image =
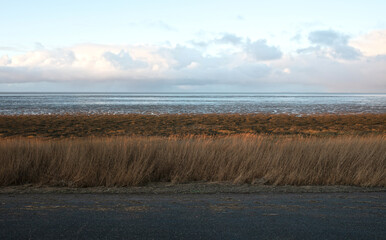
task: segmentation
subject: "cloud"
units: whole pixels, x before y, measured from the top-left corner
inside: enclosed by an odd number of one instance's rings
[[[243,76],[243,77],[239,79],[247,79],[251,81],[257,81],[262,78],[268,76],[272,69],[268,66],[264,64],[254,63],[249,63],[251,64],[246,64],[239,66],[234,69],[235,72],[236,70],[239,74],[239,75]]]
[[[358,49],[366,56],[386,55],[386,30],[376,30],[368,33],[350,41],[349,45]]]
[[[283,55],[279,48],[272,46],[268,46],[265,39],[261,39],[253,42],[248,41],[248,42],[245,46],[245,51],[256,60],[259,61],[273,60],[280,59]]]
[[[236,45],[241,45],[245,44],[246,41],[243,38],[231,33],[223,33],[218,36],[218,37],[211,39],[207,41],[197,41],[193,40],[188,43],[191,43],[193,46],[201,48],[206,48],[210,46],[219,45],[224,45],[228,44],[238,46]]]
[[[329,46],[342,45],[346,45],[348,41],[348,36],[346,35],[341,34],[332,30],[323,30],[319,31],[314,31],[310,33],[308,39],[309,39],[311,43]]]
[[[190,41],[194,48],[205,49],[211,49],[212,53],[216,53],[218,55],[224,55],[225,51],[231,54],[235,54],[235,53],[247,55],[251,60],[256,61],[265,61],[276,60],[281,58],[283,54],[279,48],[275,46],[268,46],[266,39],[261,39],[254,41],[249,40],[251,39],[241,37],[231,33],[223,33],[219,36],[214,38],[207,41]]]
[[[44,50],[45,49],[44,45],[38,42],[35,42],[35,50],[39,50],[37,51],[41,50]]]
[[[216,43],[225,44],[232,44],[237,45],[242,43],[242,38],[235,35],[236,34],[224,33],[222,37],[216,39],[215,41]]]
[[[198,41],[192,40],[188,42],[193,45],[195,47],[201,48],[205,48],[209,46],[210,43],[206,41]]]
[[[0,50],[9,51],[22,51],[20,49],[13,47],[4,46],[0,46]]]
[[[302,36],[300,32],[298,32],[298,33],[294,35],[291,39],[291,41],[300,42],[300,41],[302,38]]]
[[[17,66],[42,67],[51,67],[53,68],[58,67],[62,67],[71,65],[75,60],[75,56],[72,50],[62,48],[64,49],[45,50],[31,51],[21,55],[17,55],[11,58],[11,65]]]
[[[295,91],[299,89],[307,91],[370,92],[386,92],[386,86],[386,58],[386,54],[379,54],[372,56],[362,56],[354,61],[341,61],[341,56],[350,52],[351,42],[347,36],[341,34],[315,33],[311,35],[312,45],[298,50],[298,54],[284,53],[276,46],[270,46],[264,38],[253,41],[230,33],[221,35],[208,40],[210,44],[205,48],[197,47],[191,44],[137,45],[117,45],[83,44],[54,49],[46,48],[13,55],[6,55],[0,56],[0,86],[2,90],[13,89],[21,90],[21,87],[7,88],[7,86],[25,86],[25,90],[45,91],[41,87],[49,84],[50,90],[54,90],[53,86],[57,86],[57,90],[70,89],[79,90],[78,86],[87,91],[110,89],[117,91],[177,91],[182,90],[209,91]],[[338,47],[341,55],[333,55]],[[228,43],[218,43],[219,39]],[[29,89],[34,86],[39,89]]]
[[[149,65],[145,62],[137,60],[133,60],[129,53],[124,50],[121,50],[118,54],[114,54],[114,53],[108,51],[103,54],[103,57],[117,68],[123,70],[133,69],[144,68],[148,66]]]
[[[332,58],[322,58],[317,55],[310,54],[306,55],[288,56],[277,62],[275,62],[270,66],[275,69],[290,69],[289,74],[284,71],[276,71],[270,76],[270,80],[285,85],[289,83],[313,87],[318,91],[339,92],[386,92],[386,68],[383,67],[386,63],[386,59],[378,59],[374,57],[361,61],[337,61]]]
[[[301,49],[298,50],[298,53],[307,53],[312,52],[312,50],[320,55],[324,55],[339,59],[354,60],[361,56],[361,52],[357,49],[348,45],[349,36],[332,30],[321,30],[315,31],[309,33],[308,40],[315,46]]]
[[[320,46],[313,46],[305,48],[297,49],[297,53],[303,54],[304,53],[306,54],[311,53],[318,52],[322,49],[321,48]]]
[[[386,54],[381,54],[383,55],[377,55],[373,58],[377,61],[385,61],[386,63]]]
[[[186,47],[181,45],[177,45],[176,47],[172,48],[162,48],[157,52],[166,59],[173,67],[173,68],[178,69],[184,68],[190,65],[194,62],[199,62],[203,59],[202,54],[201,52],[193,48]]]
[[[258,84],[261,79],[269,74],[272,69],[267,65],[245,59],[244,53],[232,54],[225,52],[217,56],[205,55],[198,49],[182,45],[170,46],[161,46],[131,45],[123,46],[88,44],[84,44],[60,49],[47,49],[39,51],[33,51],[11,57],[5,55],[0,58],[0,83],[14,84],[19,83],[48,82],[90,84],[90,88],[108,82],[128,87],[130,89],[154,90],[161,89],[179,89],[179,86],[216,86],[244,84]]]
[[[345,59],[348,60],[352,60],[356,59],[362,55],[360,51],[359,50],[347,45],[342,45],[338,46],[335,46],[334,48],[334,52],[331,54],[337,58]]]
[[[2,55],[4,56],[0,57],[0,66],[5,66],[9,64],[11,64],[11,58],[7,55]]]

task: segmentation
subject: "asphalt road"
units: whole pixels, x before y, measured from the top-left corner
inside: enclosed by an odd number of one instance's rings
[[[303,193],[299,194],[283,193],[238,194],[71,194],[0,194],[0,239],[386,239],[386,192],[368,193]]]

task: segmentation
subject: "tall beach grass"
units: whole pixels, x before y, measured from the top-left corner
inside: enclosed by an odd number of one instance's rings
[[[223,137],[196,136],[180,137],[97,137],[55,140],[47,140],[20,138],[0,140],[0,185],[5,186],[25,184],[80,187],[103,186],[136,186],[154,182],[164,182],[183,183],[197,181],[214,182],[229,181],[235,183],[260,183],[282,185],[331,185],[386,186],[386,138],[382,135],[368,136],[313,137],[291,136],[264,136],[243,134]]]

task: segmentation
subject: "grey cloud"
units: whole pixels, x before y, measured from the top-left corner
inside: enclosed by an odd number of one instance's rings
[[[280,49],[274,46],[267,45],[266,40],[262,39],[252,42],[249,39],[245,40],[243,38],[231,33],[225,33],[220,37],[207,42],[197,42],[191,41],[192,44],[197,47],[202,47],[200,48],[206,47],[211,44],[230,44],[241,47],[244,51],[255,59],[259,61],[270,60],[280,59],[282,57],[282,53]]]
[[[316,55],[301,55],[287,60],[286,66],[291,69],[291,74],[273,75],[272,80],[283,81],[287,81],[315,87],[320,89],[325,88],[325,91],[344,92],[384,92],[386,88],[384,76],[386,72],[383,67],[384,63],[376,61],[369,61],[369,58],[365,61],[353,61],[341,62],[331,58],[320,57]]]
[[[191,43],[193,46],[201,48],[206,48],[209,44],[208,42],[202,41],[195,41],[193,40],[188,42]]]
[[[300,49],[297,50],[297,53],[310,53],[318,51],[320,51],[321,47],[320,49],[320,46],[316,46],[314,47],[313,46],[309,47]]]
[[[166,48],[160,49],[159,54],[168,59],[173,59],[175,63],[174,63],[173,68],[170,73],[174,74],[174,79],[179,79],[174,83],[177,85],[186,85],[192,86],[214,84],[225,84],[252,83],[256,81],[261,81],[262,77],[266,76],[271,72],[271,68],[264,64],[255,62],[249,63],[251,62],[237,63],[234,67],[235,59],[236,59],[234,54],[225,54],[221,56],[214,57],[208,56],[203,56],[201,52],[193,48],[178,45],[174,48]],[[195,62],[199,64],[193,68],[186,67]]]
[[[349,36],[332,30],[323,30],[319,31],[315,31],[310,33],[308,38],[311,43],[316,44],[315,50],[320,50],[321,47],[326,47],[332,50],[332,56],[336,58],[351,60],[356,59],[362,55],[360,51],[348,45]],[[299,49],[297,53],[308,52],[303,49]],[[311,47],[306,49],[311,49]]]
[[[308,39],[309,39],[311,43],[329,46],[342,45],[346,45],[348,41],[348,36],[337,32],[332,30],[322,30],[320,31],[314,31],[310,33]]]
[[[301,39],[302,38],[301,33],[299,33],[299,32],[290,39],[293,41],[299,42]]]
[[[58,71],[55,69],[45,69],[38,67],[30,68],[32,67],[10,67],[6,66],[4,67],[0,66],[0,83],[33,83],[45,81],[59,82],[58,77],[66,77],[67,73],[62,74],[58,75]]]
[[[232,44],[237,45],[241,43],[242,43],[242,38],[235,35],[236,34],[224,33],[223,36],[215,40],[216,43],[228,44]]]
[[[176,78],[177,79],[176,84],[189,85],[193,86],[196,85],[203,85],[218,84],[216,85],[228,84],[237,86],[240,84],[254,84],[263,81],[263,78],[267,76],[271,72],[271,68],[264,64],[254,63],[248,63],[232,68],[227,68],[220,64],[215,66],[210,67],[206,67],[194,69],[188,69],[186,68],[178,72]]]
[[[386,54],[382,55],[379,55],[375,56],[375,60],[380,61],[386,61]]]
[[[35,79],[31,77],[31,76],[28,72],[28,68],[24,67],[10,67],[0,66],[0,83],[8,83],[17,82],[15,83],[22,82],[29,82],[27,81],[35,82]],[[23,77],[20,78],[18,75],[23,75]],[[25,76],[28,76],[28,78],[26,77]]]
[[[264,64],[244,64],[246,65],[242,65],[235,68],[235,71],[237,71],[249,79],[255,80],[263,77],[268,75],[271,71],[271,68]]]
[[[253,42],[248,42],[245,47],[245,51],[250,55],[257,60],[271,60],[280,59],[282,56],[282,52],[276,47],[272,46],[268,46],[265,39],[261,39]]]
[[[359,50],[347,45],[340,45],[334,47],[335,53],[334,51],[334,56],[338,58],[346,59],[347,60],[351,60],[356,59],[362,55],[360,51]]]
[[[176,63],[174,66],[175,69],[180,69],[186,67],[192,63],[193,62],[200,62],[203,58],[201,52],[195,49],[179,45],[178,44],[175,48],[171,48],[171,49],[167,48],[163,48],[159,50],[159,54],[167,58],[170,58],[176,61]]]
[[[38,51],[42,50],[46,50],[45,49],[44,45],[39,42],[35,42],[35,50],[40,50]]]
[[[73,51],[64,49],[59,49],[55,51],[54,51],[51,56],[52,59],[55,64],[60,65],[66,65],[70,64],[74,62],[76,58]]]
[[[145,62],[137,60],[133,60],[129,53],[123,50],[122,50],[117,54],[115,54],[111,52],[104,52],[103,56],[106,60],[113,64],[113,66],[119,69],[124,70],[132,69],[137,68],[144,68],[148,66],[149,65]]]
[[[212,44],[226,44],[239,45],[243,44],[243,38],[231,33],[223,33],[220,37],[207,41],[195,41],[193,40],[189,42],[194,46],[201,48],[205,48]]]

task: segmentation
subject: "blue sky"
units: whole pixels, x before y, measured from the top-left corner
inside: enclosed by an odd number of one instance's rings
[[[386,92],[386,32],[385,1],[209,1],[14,1],[0,1],[0,91],[249,91],[264,92],[268,91],[359,92]]]

